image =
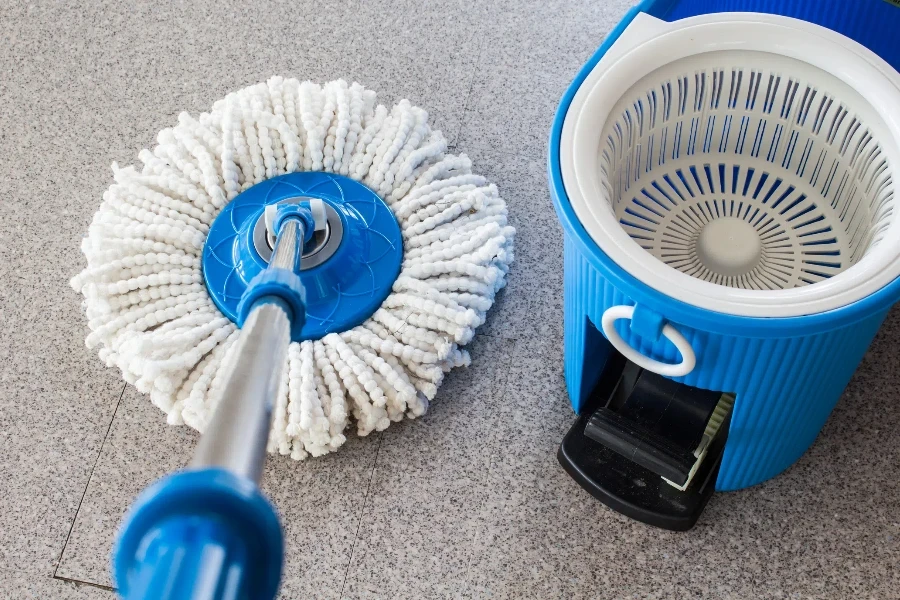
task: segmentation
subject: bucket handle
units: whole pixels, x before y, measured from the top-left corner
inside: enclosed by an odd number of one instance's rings
[[[696,356],[690,344],[684,336],[670,324],[665,324],[662,329],[662,334],[674,345],[681,355],[682,362],[674,364],[664,363],[645,356],[634,349],[619,335],[614,326],[615,321],[622,319],[633,319],[635,306],[617,305],[609,308],[602,314],[601,325],[602,331],[610,343],[626,358],[642,368],[667,377],[681,377],[690,373],[696,365]]]

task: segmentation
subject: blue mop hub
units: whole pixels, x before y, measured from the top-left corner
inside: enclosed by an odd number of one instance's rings
[[[202,265],[206,287],[216,306],[234,322],[240,323],[238,305],[251,280],[267,268],[275,241],[265,224],[265,208],[270,205],[302,202],[313,198],[323,200],[327,223],[324,230],[316,231],[305,240],[300,275],[306,294],[306,320],[300,332],[292,332],[292,341],[318,339],[330,333],[348,330],[366,320],[384,301],[399,273],[402,257],[402,238],[400,228],[392,212],[377,194],[362,184],[346,177],[322,172],[303,172],[279,176],[257,184],[239,195],[221,211],[211,226],[203,252]]]

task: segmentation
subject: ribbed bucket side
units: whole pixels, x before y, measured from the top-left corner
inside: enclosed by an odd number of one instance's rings
[[[677,323],[672,323],[689,341],[697,356],[697,368],[677,381],[700,388],[735,393],[737,397],[717,489],[732,490],[750,486],[775,476],[795,462],[815,440],[887,314],[887,308],[853,324],[810,336],[757,338],[719,334]],[[603,312],[611,306],[636,304],[601,275],[581,252],[577,244],[567,234],[565,245],[565,371],[570,398],[577,413],[582,409],[611,351],[610,344],[596,331]],[[680,358],[674,346],[664,338],[654,341],[632,334],[626,321],[619,321],[616,326],[623,339],[644,355],[663,362],[678,362]]]

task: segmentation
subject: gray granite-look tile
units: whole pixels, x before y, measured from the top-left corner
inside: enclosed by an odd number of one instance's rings
[[[114,600],[115,596],[112,591],[86,583],[66,580],[38,574],[25,572],[0,570],[0,597],[5,599],[26,600]]]
[[[23,265],[5,281],[14,281],[14,293],[0,298],[0,444],[3,449],[0,474],[0,567],[48,576],[53,573],[103,438],[109,425],[113,409],[124,384],[84,347],[80,310],[72,290],[50,290],[52,284],[65,285],[65,281],[52,275],[42,276]],[[45,294],[34,293],[36,288]]]
[[[460,149],[480,148],[495,149],[523,156],[544,157],[551,124],[558,102],[566,87],[567,76],[572,74],[568,64],[551,70],[534,68],[538,65],[556,64],[556,55],[549,51],[546,56],[536,55],[528,48],[512,51],[506,56],[501,49],[486,45],[476,75],[463,119],[462,131],[458,143]]]
[[[373,89],[390,91],[388,98],[395,101],[405,97],[427,110],[432,117],[432,126],[442,130],[450,145],[456,144],[461,129],[465,104],[469,96],[481,47],[484,42],[477,27],[477,17],[466,0],[396,0],[390,4],[392,21],[384,36],[378,41],[386,62],[392,64],[384,70],[389,75],[372,84]],[[368,66],[361,71],[366,74]]]
[[[610,2],[510,1],[481,4],[480,13],[485,35],[490,41],[484,43],[464,118],[463,129],[459,142],[461,148],[479,147],[496,149],[520,155],[545,157],[551,123],[562,95],[579,70],[634,2],[630,0],[614,0]]]
[[[489,467],[491,442],[496,430],[497,403],[505,380],[512,343],[498,338],[481,337],[472,343],[472,366],[450,373],[427,414],[422,418],[393,426],[385,431],[378,454],[377,463],[343,591],[343,598],[455,598],[464,593],[467,558],[476,535],[471,518],[478,513]]]
[[[80,238],[104,183],[83,177],[82,169],[96,158],[96,153],[87,158],[73,142],[75,137],[61,116],[55,116],[32,66],[21,56],[0,51],[0,65],[8,75],[0,85],[3,102],[0,119],[4,151],[0,153],[0,277],[4,281],[0,294],[0,437],[7,458],[0,467],[0,567],[49,574],[53,571],[123,384],[115,372],[107,368],[83,345],[86,330],[78,296],[68,285],[68,279],[78,270]],[[6,25],[19,21],[4,20],[4,30],[18,42],[24,33]],[[16,52],[27,52],[17,45]]]
[[[541,159],[488,150],[472,149],[467,152],[473,161],[473,169],[497,186],[509,209],[509,221],[517,230],[515,242],[515,259],[508,277],[507,287],[501,290],[484,326],[484,332],[508,338],[528,337],[529,343],[540,343],[543,338],[560,336],[562,331],[563,239],[561,227],[554,212],[547,185],[545,164]]]
[[[280,596],[284,600],[304,598],[339,598],[341,586],[350,561],[352,548],[360,523],[365,498],[368,493],[380,437],[377,433],[361,439],[348,431],[348,440],[338,453],[300,463],[285,457],[269,457],[262,488],[278,509],[285,538],[286,553]]]

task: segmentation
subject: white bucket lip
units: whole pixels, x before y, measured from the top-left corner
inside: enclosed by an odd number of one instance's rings
[[[797,19],[761,13],[716,13],[668,23],[640,13],[579,87],[566,114],[560,140],[560,167],[565,190],[576,216],[595,243],[617,265],[648,286],[668,296],[697,307],[721,313],[752,317],[791,317],[816,314],[843,307],[877,292],[900,275],[900,211],[893,212],[885,239],[856,264],[830,279],[802,287],[782,290],[750,290],[727,287],[696,279],[659,261],[638,245],[622,228],[608,203],[596,201],[600,190],[597,164],[598,130],[602,130],[622,95],[605,93],[609,89],[626,91],[648,74],[676,60],[705,53],[729,50],[777,53],[812,65],[849,85],[866,98],[888,128],[880,140],[891,167],[900,168],[900,75],[878,56],[861,45],[829,29]]]

